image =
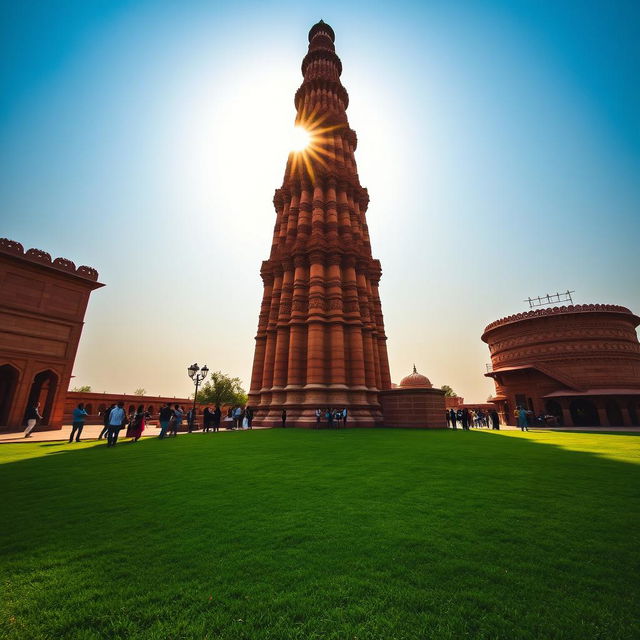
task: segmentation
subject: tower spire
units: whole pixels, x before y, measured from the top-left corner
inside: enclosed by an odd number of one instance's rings
[[[304,150],[289,153],[282,185],[274,194],[276,218],[270,256],[261,266],[264,292],[258,327],[249,403],[258,410],[257,419],[264,424],[279,424],[281,411],[285,407],[290,421],[302,427],[316,422],[315,409],[328,407],[349,409],[352,424],[371,426],[382,423],[377,391],[391,387],[382,312],[378,289],[381,272],[380,263],[372,257],[366,215],[369,197],[359,180],[355,159],[357,137],[347,120],[348,95],[340,80],[343,65],[335,52],[335,33],[329,25],[321,20],[310,28],[308,50],[302,62],[303,82],[295,94],[296,124],[308,130],[311,142]]]

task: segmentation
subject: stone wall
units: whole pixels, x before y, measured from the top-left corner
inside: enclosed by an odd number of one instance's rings
[[[444,392],[440,389],[426,388],[405,389],[397,388],[380,392],[379,396],[382,407],[385,427],[408,428],[446,428]]]

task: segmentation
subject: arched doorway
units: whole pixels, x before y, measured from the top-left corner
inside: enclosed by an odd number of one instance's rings
[[[624,422],[621,410],[618,403],[615,400],[611,399],[606,401],[605,407],[608,421],[610,426],[623,426]]]
[[[58,375],[50,369],[37,374],[34,378],[30,392],[27,407],[25,407],[25,411],[36,402],[40,402],[40,412],[43,417],[42,424],[45,425],[49,424],[50,419],[58,384]]]
[[[562,410],[561,406],[558,401],[552,400],[547,400],[545,404],[545,410],[547,414],[553,415],[556,419],[559,426],[563,426],[563,417]]]
[[[579,399],[572,401],[569,408],[574,426],[600,426],[600,422],[597,410],[593,403],[591,401],[583,399]]]
[[[508,425],[512,425],[513,421],[513,417],[511,413],[511,410],[509,402],[505,402],[504,405],[504,424]]]
[[[628,405],[628,410],[630,418],[632,425],[636,426],[640,425],[638,406],[638,402],[635,400],[631,400]]]
[[[8,421],[10,411],[13,405],[14,398],[19,376],[19,371],[14,367],[8,364],[0,367],[0,426],[6,426]]]

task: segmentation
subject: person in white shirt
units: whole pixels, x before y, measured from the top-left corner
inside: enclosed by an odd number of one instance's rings
[[[115,446],[116,445],[120,429],[123,427],[126,420],[126,413],[124,409],[124,404],[121,400],[111,411],[109,415],[109,426],[107,434],[107,447]]]

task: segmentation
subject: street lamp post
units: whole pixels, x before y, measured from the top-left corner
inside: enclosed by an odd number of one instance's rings
[[[195,390],[192,411],[191,425],[189,425],[189,430],[190,432],[195,417],[195,413],[198,389],[201,382],[207,377],[209,370],[206,364],[201,368],[194,362],[187,370],[189,376],[193,381],[195,385]]]

